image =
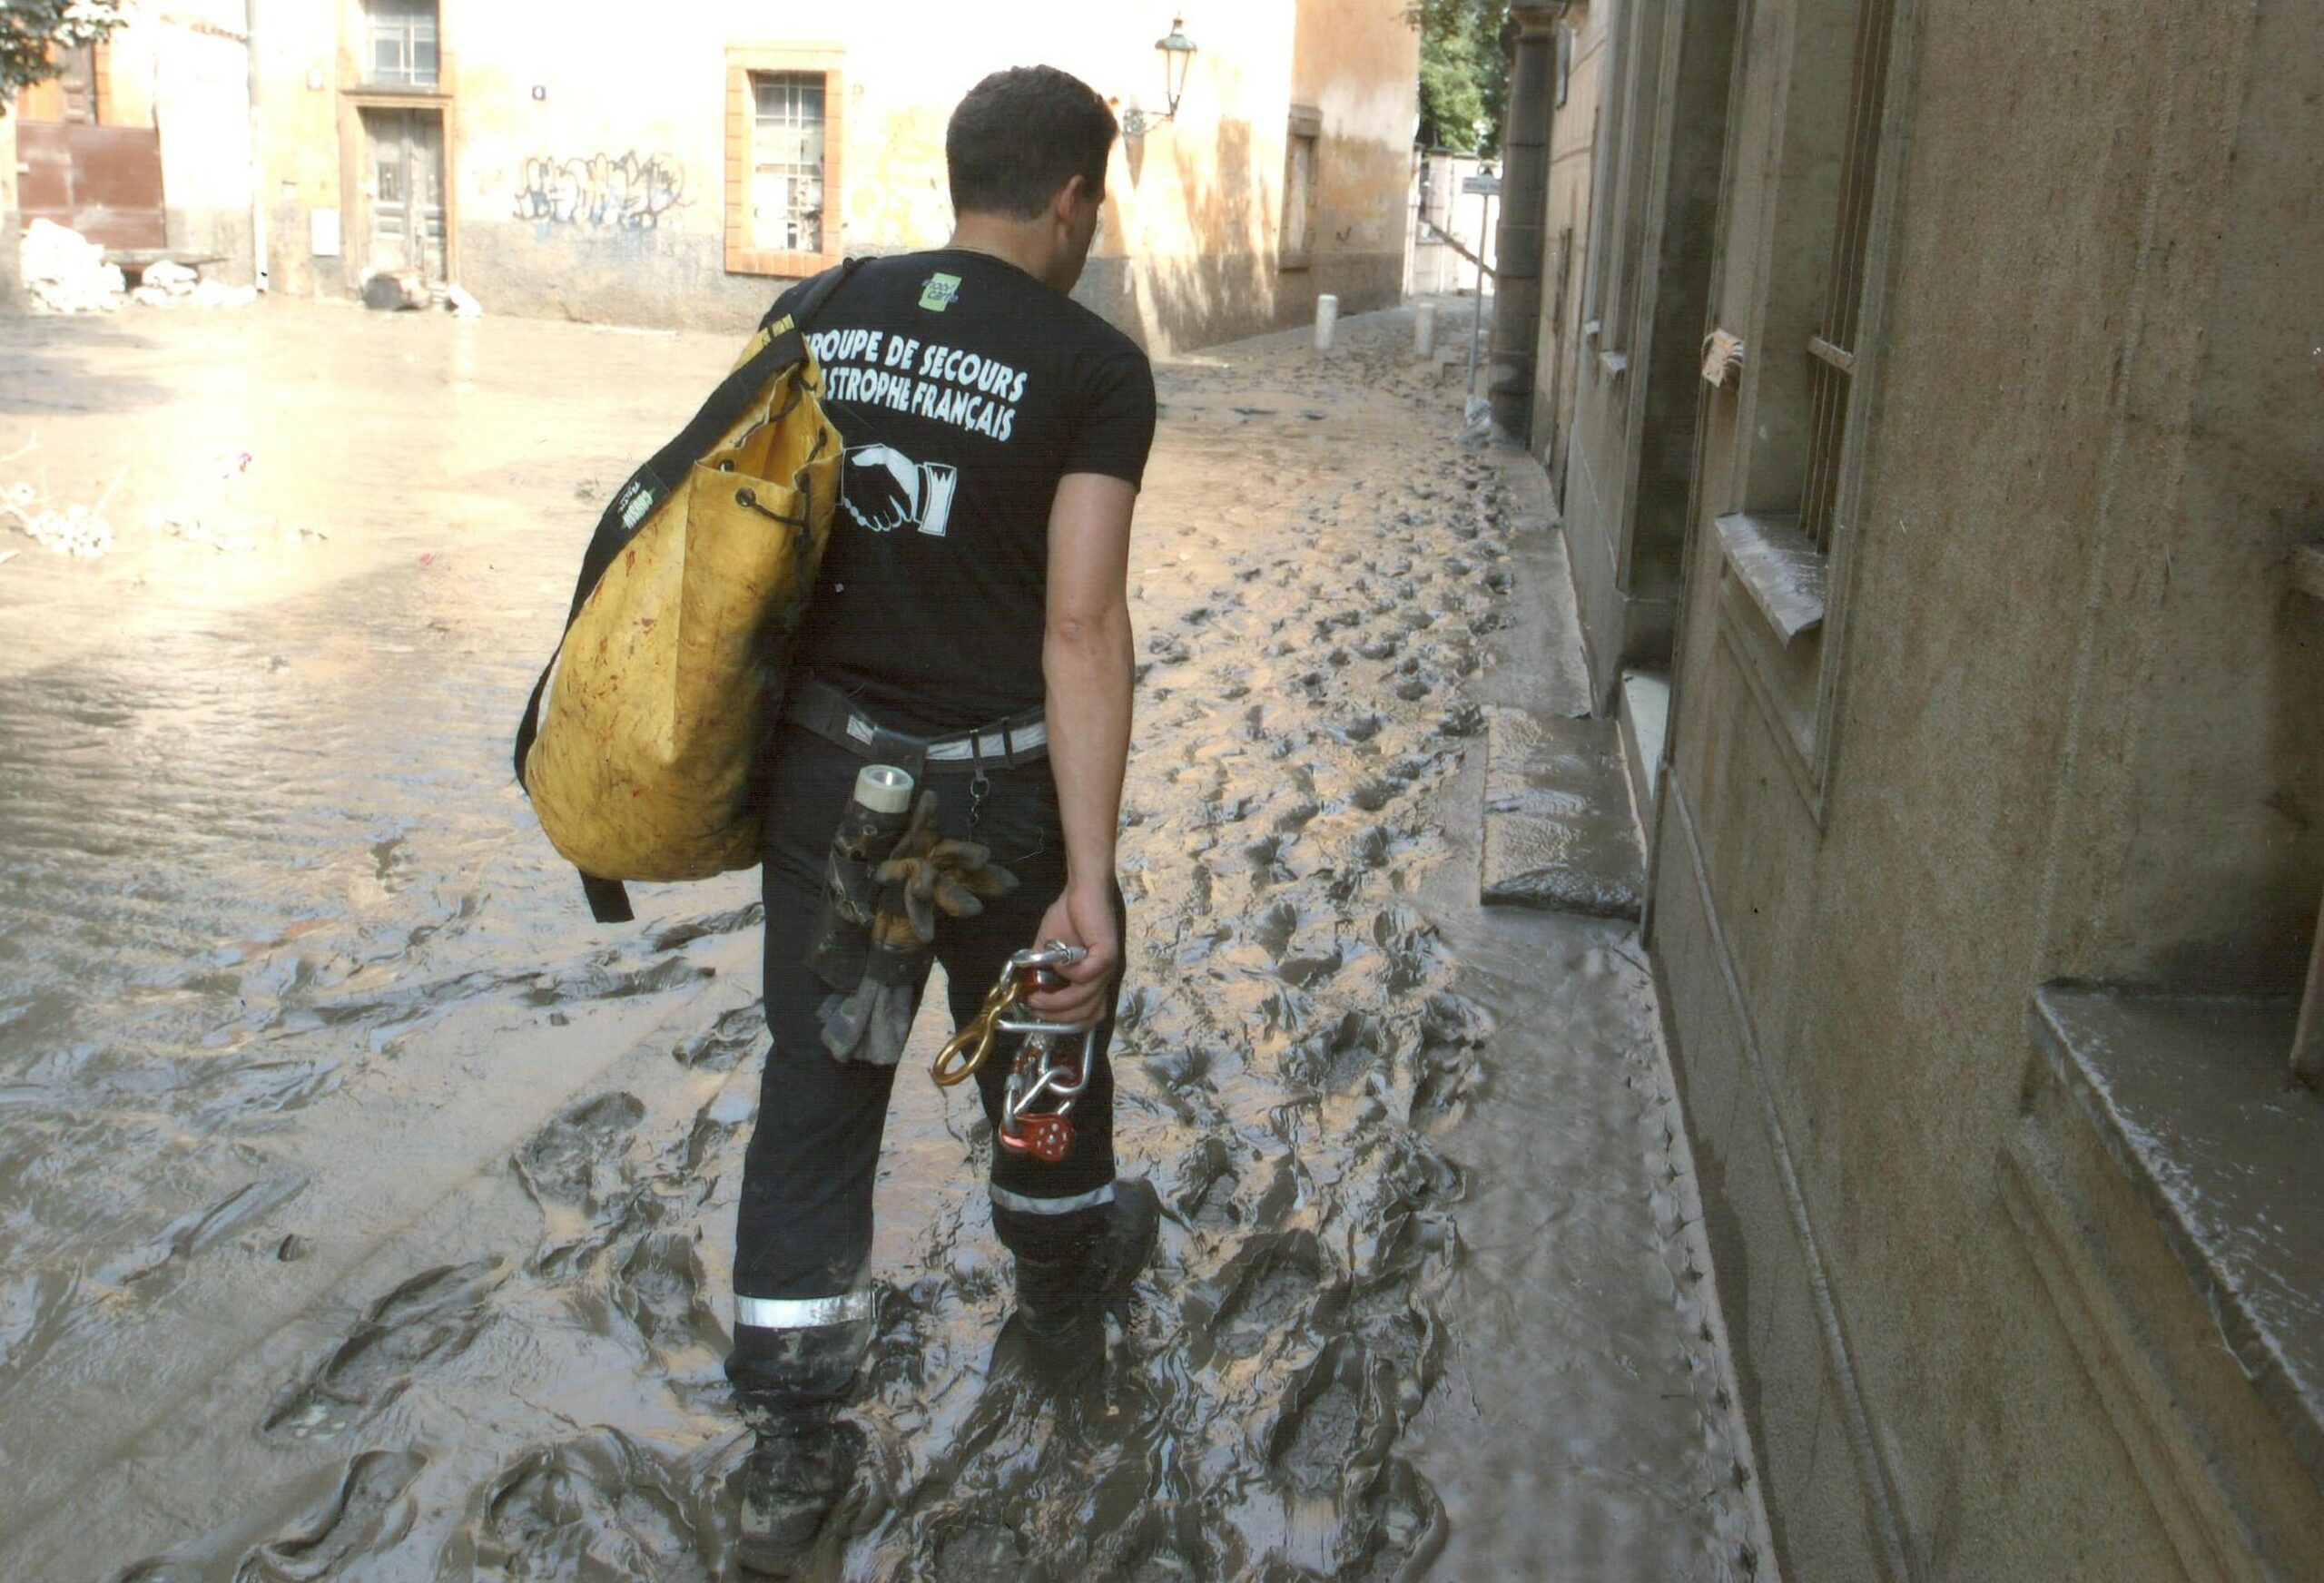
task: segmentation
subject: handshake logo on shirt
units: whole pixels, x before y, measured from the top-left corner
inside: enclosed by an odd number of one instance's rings
[[[851,448],[845,452],[842,502],[850,516],[870,531],[883,533],[908,526],[931,536],[945,536],[957,484],[957,468],[946,463],[917,463],[889,445],[877,444]]]

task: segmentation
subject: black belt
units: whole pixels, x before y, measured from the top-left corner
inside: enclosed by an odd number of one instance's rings
[[[1029,710],[970,732],[925,739],[890,730],[859,709],[846,693],[810,676],[793,680],[782,717],[870,762],[890,763],[914,772],[967,772],[1023,765],[1047,757],[1048,739],[1044,710]]]

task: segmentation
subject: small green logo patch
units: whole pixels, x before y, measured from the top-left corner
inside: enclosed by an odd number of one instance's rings
[[[925,284],[919,306],[927,310],[943,312],[958,298],[962,278],[950,274],[939,272],[932,275]]]

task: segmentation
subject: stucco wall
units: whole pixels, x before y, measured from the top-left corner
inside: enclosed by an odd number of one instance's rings
[[[1783,503],[1797,457],[1765,381],[1790,377],[1803,243],[1788,217],[1813,210],[1817,169],[1794,162],[1767,72],[1747,95],[1723,241],[1720,310],[1754,349],[1743,390],[1713,403],[1679,665],[1673,771],[1657,829],[1653,928],[1701,1160],[1719,1200],[1718,1275],[1749,1319],[1740,1338],[1769,1494],[1794,1578],[1874,1577],[1886,1541],[1917,1577],[2180,1577],[2188,1553],[2004,1207],[1999,1161],[2022,1127],[2031,991],[2064,974],[2290,990],[2324,880],[2316,636],[2281,585],[2285,553],[2317,520],[2324,409],[2296,349],[2314,346],[2314,294],[2292,286],[2316,249],[2317,109],[2299,85],[2323,40],[2313,3],[2209,15],[2153,8],[2117,27],[2032,8],[2004,27],[1961,0],[1904,5],[1893,230],[1858,377],[1874,381],[1861,490],[1833,565],[1834,614],[1822,636],[1777,662],[1723,572],[1711,517]],[[1758,7],[1750,49],[1783,52],[1800,6]],[[1804,714],[1786,705],[1784,666],[1806,665]],[[2010,106],[2007,158],[1995,158],[1994,106]]]
[[[1344,313],[1391,305],[1401,298],[1406,239],[1413,220],[1405,199],[1412,180],[1417,110],[1418,34],[1403,17],[1401,6],[1378,0],[1299,0],[1289,100],[1321,112],[1315,223],[1310,268],[1282,275],[1272,320],[1287,323],[1311,317],[1317,294],[1336,294]],[[1276,239],[1280,242],[1281,177],[1278,173]]]
[[[738,328],[762,309],[784,279],[728,272],[724,76],[728,46],[832,50],[844,81],[838,242],[848,253],[884,253],[940,243],[951,226],[941,140],[953,104],[987,72],[1037,58],[1074,73],[1127,109],[1164,110],[1157,37],[1168,16],[1059,0],[1018,0],[967,26],[957,8],[926,0],[819,13],[787,30],[784,15],[741,0],[692,5],[651,31],[629,27],[630,11],[594,1],[566,8],[554,29],[520,9],[446,0],[443,27],[455,275],[493,310],[649,324]],[[1401,209],[1415,94],[1417,41],[1393,0],[1261,0],[1236,10],[1196,14],[1187,29],[1198,46],[1177,116],[1118,145],[1104,224],[1080,297],[1150,345],[1188,345],[1264,329],[1307,313],[1319,286],[1360,307],[1393,300],[1402,265]],[[359,280],[364,261],[312,259],[307,211],[341,209],[350,256],[358,243],[359,120],[339,102],[356,78],[353,14],[310,7],[262,30],[278,289],[344,293]],[[1295,279],[1275,270],[1288,109],[1300,91],[1324,114],[1321,248],[1314,269]],[[532,189],[542,169],[586,170],[590,161],[652,162],[659,196],[647,211],[603,221],[543,211]]]
[[[149,11],[115,34],[98,55],[101,70],[98,98],[103,125],[159,128],[168,247],[202,261],[204,275],[235,285],[251,280],[251,142],[242,0],[188,0],[159,14]],[[14,113],[0,122],[0,302],[13,301],[19,278]],[[36,89],[30,92],[43,114],[59,113]]]
[[[252,177],[248,57],[243,41],[245,9],[240,0],[187,0],[159,14],[149,13],[113,36],[107,50],[106,121],[111,123],[159,127],[169,247],[203,260],[204,275],[240,285],[251,280],[251,214]]]

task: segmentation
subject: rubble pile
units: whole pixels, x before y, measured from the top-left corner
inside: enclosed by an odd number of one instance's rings
[[[122,306],[127,289],[121,269],[105,261],[103,247],[88,241],[77,232],[45,220],[34,219],[25,231],[21,245],[21,275],[34,307],[45,311],[69,314],[115,310]]]
[[[115,311],[127,303],[148,307],[237,308],[253,303],[258,294],[253,287],[232,287],[201,278],[193,268],[165,258],[144,267],[135,288],[130,287],[121,268],[105,261],[105,250],[70,229],[44,220],[34,220],[24,234],[21,249],[21,274],[35,310],[66,314]]]

